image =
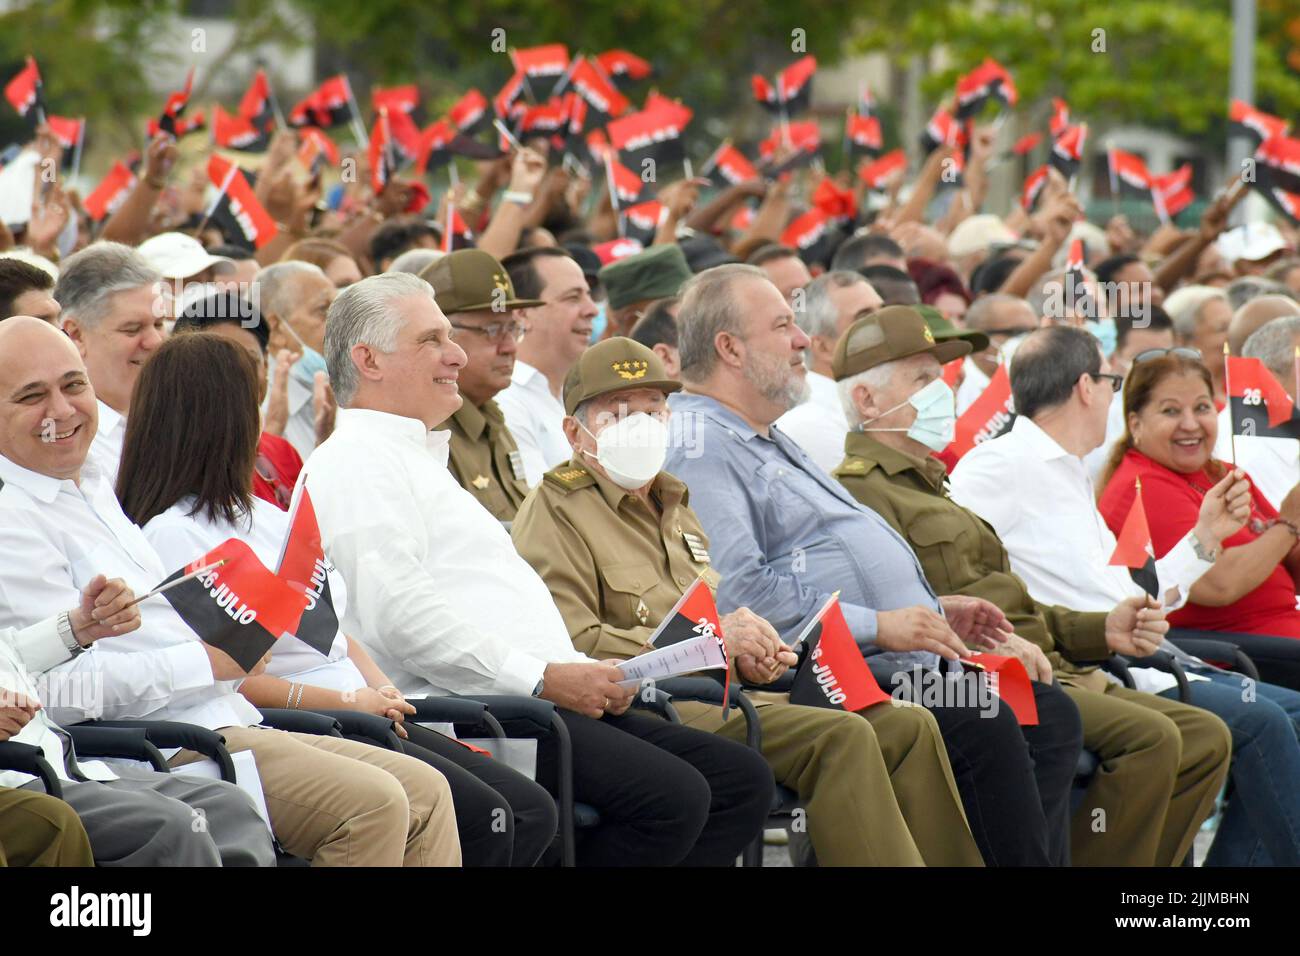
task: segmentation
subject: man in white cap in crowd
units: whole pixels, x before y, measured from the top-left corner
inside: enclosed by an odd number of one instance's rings
[[[1254,222],[1239,226],[1221,234],[1216,243],[1218,250],[1236,275],[1263,275],[1274,261],[1288,250],[1288,244],[1277,228],[1269,223]]]

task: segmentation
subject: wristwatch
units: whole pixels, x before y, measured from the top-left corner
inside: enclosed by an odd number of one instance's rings
[[[503,193],[502,200],[505,202],[509,202],[524,206],[531,204],[534,198],[532,194],[520,191],[512,190],[508,190]]]
[[[57,633],[67,649],[71,657],[76,657],[85,652],[87,648],[80,643],[77,639],[70,620],[70,613],[65,611],[57,616]]]
[[[532,692],[532,696],[539,699],[544,689],[544,678],[539,678],[537,683]]]
[[[1213,563],[1217,558],[1221,549],[1217,548],[1207,549],[1194,531],[1190,536],[1194,553],[1199,560],[1209,563]]]

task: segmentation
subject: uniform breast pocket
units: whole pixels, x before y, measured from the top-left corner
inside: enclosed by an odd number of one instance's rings
[[[650,623],[650,610],[643,596],[658,583],[658,574],[650,564],[643,562],[634,562],[606,566],[599,569],[603,586],[607,623],[619,627],[645,626]]]
[[[937,513],[920,517],[911,522],[907,529],[907,537],[912,545],[932,587],[939,594],[952,593],[960,589],[971,577],[969,557],[963,552],[967,537],[960,524],[949,515]]]

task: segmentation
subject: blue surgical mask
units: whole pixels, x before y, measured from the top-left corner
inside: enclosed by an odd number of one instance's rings
[[[1087,322],[1087,328],[1098,340],[1101,346],[1103,354],[1108,357],[1115,353],[1117,346],[1117,331],[1114,321],[1110,319],[1091,321]]]
[[[904,402],[867,421],[876,421],[909,404],[916,409],[916,420],[907,428],[861,428],[863,432],[878,431],[905,431],[909,437],[936,452],[940,452],[950,444],[954,437],[956,417],[954,392],[942,379],[935,379]]]
[[[608,322],[606,301],[601,301],[597,303],[597,313],[593,320],[592,329],[589,341],[592,344],[599,342],[606,328]]]
[[[282,319],[284,326],[298,343],[301,348],[301,356],[290,371],[292,377],[309,388],[314,387],[316,372],[324,372],[328,375],[326,359],[319,352],[307,345],[288,321]]]

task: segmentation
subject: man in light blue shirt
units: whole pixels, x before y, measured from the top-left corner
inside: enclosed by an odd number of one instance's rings
[[[771,622],[789,641],[836,590],[847,622],[865,655],[894,672],[948,668],[970,653],[966,645],[995,646],[1009,626],[1000,612],[989,603],[959,596],[940,597],[931,589],[911,548],[884,520],[859,504],[771,423],[801,400],[806,390],[803,354],[809,343],[776,287],[752,266],[728,265],[701,272],[685,287],[678,318],[683,392],[671,397],[674,439],[665,468],[689,484],[692,504],[709,535],[712,560],[721,577],[717,600],[723,612],[744,604]],[[1022,729],[1008,707],[991,716],[967,700],[922,701],[939,722],[975,838],[988,865],[1043,865],[1068,863],[1068,794],[1083,736],[1077,710],[1056,685],[1034,683],[1040,724]]]

